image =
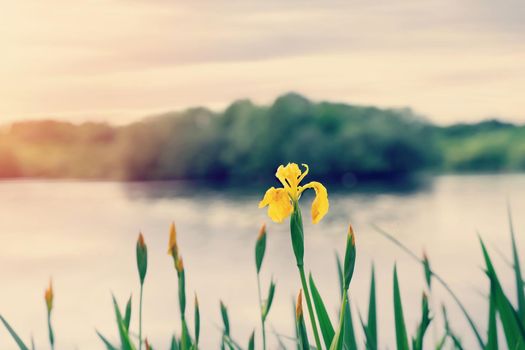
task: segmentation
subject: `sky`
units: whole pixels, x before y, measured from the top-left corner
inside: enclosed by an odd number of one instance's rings
[[[492,117],[525,123],[525,2],[521,0],[385,0],[285,0],[204,1],[158,0],[0,0],[0,124],[25,119],[55,118],[79,122],[90,120],[120,124],[130,122],[152,114],[200,105],[220,110],[239,98],[251,98],[255,103],[267,104],[283,93],[294,91],[313,99],[383,107],[408,107],[438,124],[475,121]]]

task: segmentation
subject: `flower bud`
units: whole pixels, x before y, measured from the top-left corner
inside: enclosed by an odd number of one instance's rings
[[[302,290],[300,290],[299,293],[296,304],[296,328],[299,347],[297,348],[301,349],[306,350],[310,349],[305,322],[303,314],[302,301]]]
[[[50,279],[48,288],[45,291],[45,300],[47,308],[48,313],[50,313],[53,307],[54,292],[53,291],[52,281]]]
[[[195,332],[195,341],[196,345],[198,345],[200,334],[200,315],[199,304],[196,292],[195,294],[194,305],[195,305],[194,312]]]
[[[355,265],[356,257],[355,235],[351,225],[349,225],[346,247],[344,263],[344,286],[345,290],[348,290],[350,282],[353,276]]]
[[[296,321],[298,321],[303,317],[302,300],[302,289],[300,289],[297,299],[296,306]]]
[[[137,242],[138,245],[143,248],[146,247],[146,246],[142,232],[139,232],[139,236]]]
[[[137,241],[136,250],[136,255],[137,265],[141,286],[144,282],[147,270],[148,260],[147,247],[144,240],[143,234],[139,232],[139,236]]]
[[[291,215],[290,222],[290,229],[292,245],[293,250],[296,260],[297,266],[304,266],[304,232],[303,225],[302,216],[297,200],[293,204],[294,209]]]
[[[266,234],[266,224],[263,223],[263,224],[260,229],[259,231],[257,240],[261,240]]]
[[[432,272],[430,266],[429,260],[427,255],[425,251],[423,251],[423,257],[422,261],[424,269],[425,279],[427,286],[429,289],[430,291],[431,287],[431,282]]]
[[[176,235],[176,231],[174,223],[172,222],[170,226],[169,240],[168,249],[168,254],[173,256],[174,259],[176,259],[178,254],[178,248]]]
[[[257,239],[255,249],[255,255],[256,269],[257,273],[259,273],[261,268],[265,253],[266,245],[266,226],[264,223],[260,229]]]
[[[352,247],[353,246],[355,246],[355,236],[352,225],[350,223],[348,230],[348,235],[350,239]]]

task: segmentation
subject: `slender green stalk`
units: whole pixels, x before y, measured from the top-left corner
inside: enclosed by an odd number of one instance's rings
[[[142,350],[142,345],[143,341],[142,336],[142,315],[143,293],[143,288],[146,275],[147,271],[148,261],[148,253],[146,244],[142,233],[140,233],[137,241],[136,250],[137,269],[138,269],[140,284],[140,291],[139,314],[139,350]],[[148,346],[146,343],[146,349]]]
[[[260,276],[258,272],[257,274],[257,278],[258,294],[260,310],[261,324],[262,330],[262,334],[263,350],[266,350],[266,339],[265,322],[263,312],[263,306],[260,282]]]
[[[338,350],[343,348],[344,336],[345,315],[347,308],[347,303],[348,299],[347,294],[348,293],[347,289],[344,289],[342,297],[340,313],[339,322],[337,330],[332,340],[329,350]]]
[[[312,327],[317,349],[321,350],[322,348],[318,332],[317,327],[315,316],[313,310],[312,304],[308,287],[306,280],[304,269],[303,265],[298,265],[299,272],[301,280],[302,286],[307,304],[310,319]]]
[[[347,291],[346,289],[344,290],[343,291],[341,306],[340,313],[340,322],[342,322],[341,320],[343,320],[344,312],[345,312],[344,309],[346,306],[348,300],[347,295]]]
[[[139,310],[139,350],[143,349],[142,348],[142,313],[143,295],[143,285],[141,282],[140,287],[140,291]]]
[[[54,350],[54,334],[53,329],[51,323],[51,312],[48,312],[48,315],[47,320],[48,324],[49,338],[51,350]]]

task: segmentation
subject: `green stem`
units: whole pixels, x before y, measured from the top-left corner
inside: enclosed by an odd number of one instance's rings
[[[321,344],[318,332],[317,327],[315,316],[313,310],[312,304],[308,287],[304,271],[304,267],[302,265],[298,265],[302,286],[303,288],[309,314],[309,316],[313,331],[317,349],[322,350]]]
[[[142,348],[142,313],[143,289],[143,285],[141,282],[140,288],[140,292],[139,311],[139,350],[143,349]]]
[[[258,272],[257,274],[257,280],[258,292],[259,304],[261,320],[262,332],[263,350],[266,350],[266,338],[265,325],[265,321],[263,315],[263,304],[261,294],[260,277]]]
[[[54,350],[54,334],[53,329],[51,323],[51,312],[48,312],[48,318],[47,316],[48,326],[49,338],[51,350]]]
[[[340,314],[340,323],[344,322],[344,313],[346,306],[346,305],[348,301],[347,295],[347,291],[346,288],[343,292],[342,299]]]
[[[348,300],[347,295],[348,292],[347,289],[344,289],[342,297],[339,322],[338,327],[338,328],[331,345],[330,346],[330,350],[334,349],[338,349],[341,348],[343,337],[344,329],[343,331],[344,325],[345,311],[346,309]]]

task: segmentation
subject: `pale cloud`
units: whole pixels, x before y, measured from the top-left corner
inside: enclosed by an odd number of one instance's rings
[[[525,5],[519,0],[490,1],[486,0],[372,1],[252,1],[94,0],[77,1],[61,0],[4,2],[0,16],[2,53],[0,57],[0,120],[8,121],[23,118],[56,117],[77,120],[94,119],[120,123],[130,121],[149,113],[197,105],[221,108],[234,99],[248,97],[265,104],[283,92],[294,90],[313,98],[383,106],[409,106],[439,123],[472,120],[494,115],[520,122],[525,121],[525,103],[520,93],[525,83]]]

